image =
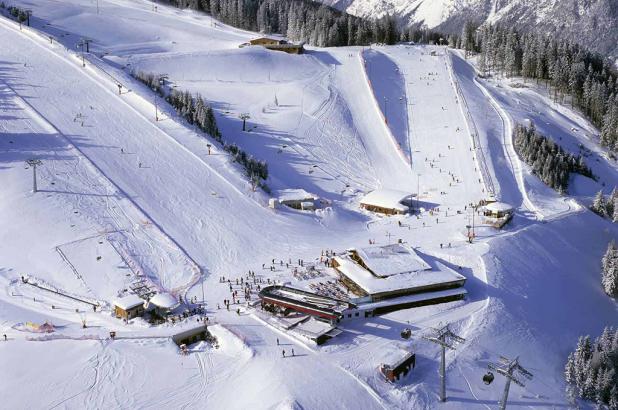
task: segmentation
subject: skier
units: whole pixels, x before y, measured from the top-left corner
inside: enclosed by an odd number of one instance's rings
[[[3,333],[4,341],[7,341],[7,336],[8,335],[4,334]]]
[[[296,356],[295,355],[293,347],[291,350],[292,354],[292,356]]]
[[[280,343],[278,337],[276,340],[277,345],[279,346]]]
[[[121,148],[121,154],[124,154],[124,150],[125,149]]]
[[[282,350],[282,357],[285,358],[285,350]]]

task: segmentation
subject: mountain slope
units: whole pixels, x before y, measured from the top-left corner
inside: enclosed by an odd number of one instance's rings
[[[397,15],[409,23],[450,32],[460,32],[463,22],[469,18],[483,24],[487,22],[511,25],[523,29],[533,28],[544,33],[559,35],[570,40],[579,42],[597,51],[614,56],[618,55],[618,2],[610,0],[433,0],[326,0],[322,2],[359,16],[368,17],[381,17],[386,14]]]

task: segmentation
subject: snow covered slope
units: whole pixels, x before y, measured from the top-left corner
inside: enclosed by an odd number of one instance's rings
[[[504,354],[519,357],[537,376],[524,389],[513,385],[511,400],[522,407],[547,408],[567,406],[561,368],[578,335],[599,333],[603,325],[618,324],[617,305],[602,294],[597,263],[609,239],[617,237],[616,227],[575,203],[589,200],[582,181],[574,181],[573,197],[560,197],[539,182],[511,151],[509,124],[531,116],[572,151],[582,142],[598,157],[592,166],[609,188],[617,183],[616,167],[587,136],[595,130],[571,109],[553,105],[538,87],[511,87],[507,81],[478,81],[469,62],[441,47],[402,46],[363,48],[312,49],[299,57],[239,44],[256,35],[222,25],[204,15],[143,1],[99,0],[99,15],[93,0],[22,1],[34,10],[32,31],[0,18],[0,180],[3,198],[0,208],[0,334],[7,334],[8,342],[0,341],[0,367],[13,376],[0,383],[0,393],[7,408],[325,408],[437,408],[439,350],[421,338],[433,327],[448,323],[468,341],[447,355],[449,401],[443,406],[461,409],[493,407],[501,393],[502,383],[482,384],[487,363]],[[323,251],[367,246],[368,239],[380,246],[402,240],[432,266],[444,265],[466,276],[467,300],[341,322],[343,333],[320,348],[274,327],[260,310],[241,304],[221,309],[231,286],[251,270],[259,279],[284,282],[300,287],[335,278],[320,261]],[[199,93],[212,103],[225,138],[270,164],[272,190],[300,188],[325,198],[324,208],[314,212],[267,208],[267,193],[253,191],[242,171],[211,138],[198,133],[166,105],[157,100],[161,121],[154,121],[154,93],[127,75],[131,67],[167,75],[172,85]],[[124,323],[113,316],[108,302],[143,275],[158,289],[203,302],[221,348],[191,344],[189,356],[180,355],[169,335],[195,324],[195,317],[154,327],[138,318]],[[361,195],[379,186],[419,193],[420,213],[389,218],[358,209]],[[477,239],[470,245],[465,232],[473,217],[469,205],[487,197],[490,184],[498,197],[516,207],[514,220],[502,230],[477,225]],[[388,384],[375,370],[385,359],[403,349],[417,352],[417,368],[402,382]],[[292,273],[299,258],[320,268],[323,276],[308,280]],[[26,275],[84,300],[68,299],[21,282]],[[53,335],[33,334],[24,323],[49,320],[57,327]],[[31,170],[23,160],[39,156],[39,192],[31,193]],[[74,45],[85,35],[94,40],[83,67]],[[242,132],[239,113],[250,113],[249,132]],[[412,340],[401,340],[401,329],[412,328]],[[102,309],[92,312],[90,300],[103,301]],[[110,330],[118,331],[117,340],[109,340]],[[478,139],[471,139],[472,128],[478,129]]]

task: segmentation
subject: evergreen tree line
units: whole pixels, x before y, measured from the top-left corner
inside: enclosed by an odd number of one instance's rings
[[[261,187],[266,190],[268,189],[264,182],[268,177],[268,167],[265,161],[258,160],[240,149],[236,144],[229,144],[225,142],[221,133],[217,125],[213,109],[199,94],[194,95],[187,91],[181,91],[173,88],[169,93],[166,93],[161,83],[161,77],[151,73],[140,71],[133,71],[132,75],[161,96],[176,110],[177,114],[183,118],[190,124],[195,125],[202,131],[207,133],[223,146],[224,150],[228,152],[234,160],[243,166],[247,175],[251,180],[253,184]]]
[[[618,331],[609,326],[604,329],[601,336],[597,338],[592,343],[589,336],[580,337],[575,350],[569,354],[565,368],[565,377],[568,385],[567,393],[571,400],[578,398],[594,401],[600,406],[604,405],[613,410],[618,410]]]
[[[532,167],[533,173],[539,177],[543,182],[552,188],[563,194],[567,192],[569,177],[571,172],[580,174],[594,179],[595,178],[590,169],[585,163],[581,155],[575,156],[566,152],[558,145],[550,139],[538,133],[533,124],[530,128],[518,123],[513,130],[514,147],[519,156],[529,165]]]
[[[279,33],[294,41],[302,41],[312,45],[323,47],[330,46],[365,45],[373,43],[393,44],[400,40],[400,31],[395,17],[389,16],[374,20],[360,18],[310,0],[167,0],[168,3],[180,8],[188,8],[209,13],[217,19],[232,26],[252,31],[268,33]]]
[[[618,222],[618,192],[615,187],[609,196],[604,196],[603,191],[599,191],[596,195],[590,208],[594,212],[602,217],[610,219],[614,222]]]
[[[13,17],[16,21],[21,22],[25,22],[28,18],[27,14],[25,10],[15,6],[7,6],[4,2],[0,2],[0,9],[6,9],[11,17]]]
[[[466,23],[458,45],[468,53],[479,52],[478,67],[483,74],[500,74],[508,76],[521,76],[541,81],[550,86],[553,97],[557,102],[564,102],[568,95],[571,104],[583,112],[591,122],[601,130],[601,143],[614,151],[618,151],[618,75],[609,60],[576,44],[563,40],[556,39],[532,32],[523,34],[512,28],[505,28],[498,26],[485,26],[479,29],[471,23]]]
[[[441,33],[414,27],[401,27],[396,17],[387,15],[379,19],[370,19],[357,17],[311,0],[167,0],[168,3],[180,8],[188,8],[204,12],[229,25],[251,31],[280,34],[294,41],[302,41],[311,45],[323,47],[336,46],[368,45],[373,43],[394,44],[399,41],[413,41],[417,43],[435,43],[448,41],[454,46],[457,42],[458,36],[454,35],[446,36]]]
[[[611,241],[602,259],[602,265],[601,280],[604,291],[611,297],[618,298],[618,250],[614,241]]]

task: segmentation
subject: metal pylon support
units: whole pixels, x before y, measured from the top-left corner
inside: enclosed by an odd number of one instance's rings
[[[465,339],[453,333],[450,329],[448,324],[443,327],[438,329],[433,329],[431,336],[423,336],[424,339],[441,346],[441,353],[440,376],[441,381],[440,396],[440,401],[445,402],[446,400],[446,380],[445,357],[445,353],[447,348],[455,351],[454,343],[464,343]]]
[[[534,375],[520,365],[518,356],[513,360],[500,356],[500,363],[491,363],[488,365],[489,369],[494,371],[506,377],[506,382],[505,387],[501,401],[499,403],[500,410],[505,410],[507,402],[511,381],[522,387],[525,386],[524,382],[519,378],[522,377],[530,381]]]
[[[42,163],[39,159],[29,159],[25,161],[28,165],[32,167],[33,171],[33,192],[36,193],[37,191],[37,180],[36,167],[43,164]]]

